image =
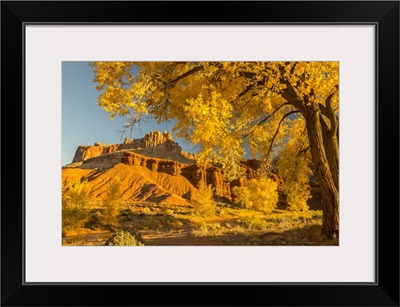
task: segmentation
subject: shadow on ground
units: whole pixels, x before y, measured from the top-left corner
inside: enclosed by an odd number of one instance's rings
[[[252,234],[229,234],[217,236],[212,235],[208,236],[197,237],[192,234],[190,229],[183,230],[178,233],[174,233],[168,234],[162,237],[155,235],[148,234],[145,240],[145,245],[162,246],[317,246],[338,245],[337,240],[326,240],[321,235],[321,225],[310,225],[302,228],[280,232],[271,232]]]

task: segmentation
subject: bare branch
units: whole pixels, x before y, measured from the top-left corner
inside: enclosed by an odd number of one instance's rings
[[[274,111],[264,118],[259,122],[257,123],[256,127],[261,125],[267,121],[269,119],[279,110],[283,107],[291,104],[289,103],[285,103],[277,107]],[[247,137],[253,133],[255,129],[255,126],[250,132],[242,137],[242,139],[246,138]]]
[[[296,113],[300,113],[299,109],[294,111],[292,111],[285,114],[280,121],[273,137],[271,140],[270,145],[268,150],[267,155],[268,156],[272,148],[272,146],[278,133],[279,133],[280,127],[282,122],[289,116]]]
[[[168,83],[165,87],[173,86],[181,80],[199,71],[204,70],[204,66],[202,65],[200,65],[190,70],[176,78]]]
[[[293,66],[291,67],[290,74],[294,74],[294,72],[298,62],[294,62]]]
[[[298,157],[302,154],[307,152],[310,148],[310,146],[307,146],[306,148],[298,152],[297,157]]]
[[[330,121],[331,125],[330,129],[327,129],[332,136],[336,134],[337,134],[338,128],[338,116],[336,115],[331,103],[333,97],[336,93],[338,89],[338,85],[334,91],[329,95],[328,96],[325,101],[325,105],[321,104],[323,103],[318,103],[319,108],[322,114]]]

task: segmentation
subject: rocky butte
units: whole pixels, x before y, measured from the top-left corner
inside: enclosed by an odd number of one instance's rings
[[[196,164],[196,155],[184,152],[180,146],[173,139],[169,132],[154,131],[147,134],[142,139],[125,139],[124,144],[106,144],[96,143],[92,146],[79,146],[76,151],[73,162],[63,167],[63,180],[87,180],[93,196],[103,198],[107,193],[107,184],[117,177],[121,179],[122,199],[140,201],[150,201],[164,203],[189,204],[190,199],[196,199],[196,195],[200,182],[204,181],[214,189],[214,195],[228,200],[232,199],[232,187],[242,185],[241,180],[228,181],[225,177],[222,169],[216,165],[205,167]],[[257,177],[256,169],[260,166],[257,160],[243,160],[242,169],[248,179]],[[278,175],[271,174],[272,178],[277,181],[280,187],[282,180]]]
[[[134,150],[139,153],[146,154],[155,155],[160,158],[183,159],[196,159],[194,154],[183,152],[181,147],[174,141],[170,132],[161,133],[160,130],[146,134],[142,139],[133,139],[126,138],[123,144],[114,144],[112,145],[108,144],[96,143],[92,146],[79,146],[76,151],[72,162],[80,162],[89,159],[117,151],[126,150]]]

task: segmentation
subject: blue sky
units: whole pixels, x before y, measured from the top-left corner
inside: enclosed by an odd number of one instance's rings
[[[140,138],[147,132],[156,130],[165,131],[171,131],[174,123],[168,123],[158,124],[154,121],[145,123],[133,130],[131,137],[127,134],[121,137],[124,119],[120,117],[116,117],[112,120],[109,119],[109,115],[101,107],[97,105],[97,99],[99,92],[95,89],[93,81],[94,74],[88,62],[62,62],[62,165],[72,162],[76,149],[80,145],[92,145],[96,142],[111,144],[122,143],[125,137]],[[178,142],[184,151],[195,152],[191,146],[181,139],[177,139],[174,135],[174,139]]]

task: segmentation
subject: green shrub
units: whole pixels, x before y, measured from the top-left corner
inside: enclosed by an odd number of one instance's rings
[[[134,235],[133,235],[129,232],[121,230],[122,231],[115,232],[111,238],[106,241],[105,245],[108,246],[142,246],[144,245],[140,238],[138,238]]]
[[[243,187],[233,187],[233,193],[235,196],[235,200],[245,208],[254,209],[268,213],[272,212],[276,208],[278,201],[277,183],[273,180],[268,178],[263,178],[259,179],[252,179],[247,182],[247,186]]]

